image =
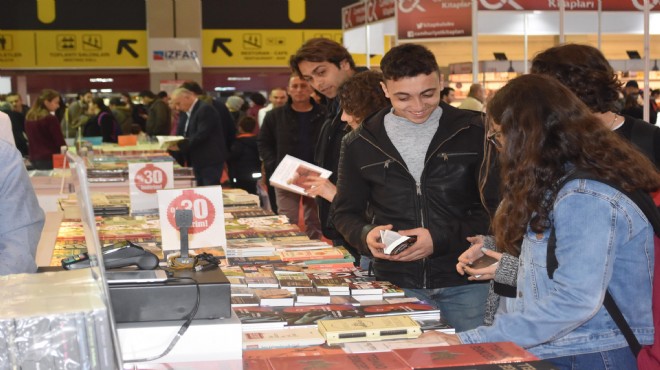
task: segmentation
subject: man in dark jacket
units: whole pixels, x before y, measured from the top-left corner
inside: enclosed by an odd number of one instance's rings
[[[181,157],[188,166],[192,167],[198,186],[215,185],[220,185],[221,176],[227,154],[227,150],[218,113],[211,105],[199,100],[193,92],[184,88],[177,88],[172,93],[173,105],[185,119],[184,126],[177,129],[177,135],[184,136],[185,139],[168,148],[176,156]]]
[[[383,90],[393,105],[373,116],[345,137],[342,147],[337,193],[334,199],[334,224],[350,244],[364,253],[369,250],[375,258],[374,271],[378,280],[388,280],[406,289],[408,293],[438,305],[444,317],[459,331],[477,327],[483,322],[484,308],[488,285],[469,283],[455,268],[458,256],[469,247],[466,237],[489,232],[489,218],[486,208],[482,205],[479,190],[480,170],[483,161],[484,129],[480,114],[456,109],[446,104],[439,105],[441,87],[438,66],[433,54],[422,45],[404,44],[390,50],[382,59],[381,66],[384,77]],[[417,237],[417,241],[408,249],[397,255],[385,255],[379,231],[390,229],[404,235]],[[497,204],[497,191],[488,185],[487,201],[492,208]],[[364,217],[368,205],[372,216],[369,220]]]
[[[148,109],[148,115],[146,121],[146,132],[148,136],[169,135],[171,127],[171,111],[167,103],[166,103],[152,92],[148,90],[144,90],[137,95],[141,99],[141,103]]]
[[[347,49],[333,40],[322,38],[314,38],[305,42],[290,59],[290,65],[293,71],[309,82],[314,89],[324,95],[328,100],[326,117],[320,134],[315,153],[315,161],[317,165],[331,171],[330,181],[336,185],[341,141],[347,131],[347,123],[341,120],[342,113],[337,96],[338,90],[342,83],[358,72],[353,59]],[[319,218],[321,222],[324,236],[333,241],[333,245],[345,245],[357,259],[359,256],[356,250],[348,245],[332,224],[331,211],[331,203],[321,197],[316,197],[319,210]]]
[[[288,103],[281,107],[275,108],[266,114],[258,138],[259,153],[264,163],[266,173],[272,174],[279,163],[287,154],[307,162],[313,162],[315,148],[324,119],[325,110],[311,99],[312,90],[309,84],[296,75],[290,77],[287,92],[290,98]],[[278,214],[286,215],[292,224],[298,224],[299,206],[302,197],[306,230],[306,234],[313,239],[321,239],[321,226],[319,222],[317,206],[314,199],[281,189],[275,189],[278,210]]]

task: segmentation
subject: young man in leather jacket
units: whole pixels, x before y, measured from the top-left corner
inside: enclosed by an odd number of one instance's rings
[[[489,216],[480,196],[480,172],[483,164],[485,132],[480,114],[454,108],[447,104],[440,105],[440,75],[434,55],[422,45],[406,44],[391,49],[382,59],[381,66],[384,77],[382,87],[393,106],[376,113],[343,139],[336,195],[334,199],[334,224],[349,243],[365,255],[369,250],[375,258],[374,269],[377,280],[388,280],[406,289],[407,293],[438,305],[447,321],[459,331],[482,325],[488,285],[469,282],[454,270],[458,256],[469,247],[468,236],[484,233],[489,230]],[[385,255],[379,234],[382,229],[391,229],[405,235],[418,237],[414,245],[398,255]],[[486,203],[490,209],[497,205],[497,191],[492,182],[485,185]],[[364,215],[368,205],[372,216],[369,220]]]

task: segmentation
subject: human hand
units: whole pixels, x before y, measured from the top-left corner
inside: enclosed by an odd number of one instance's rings
[[[447,334],[437,331],[432,330],[423,333],[419,338],[413,339],[413,342],[425,343],[429,343],[429,341],[437,341],[439,346],[446,345],[458,345],[462,343],[457,335],[453,334]]]
[[[178,144],[175,143],[168,146],[167,150],[170,151],[180,151],[179,146],[178,148]]]
[[[418,260],[427,257],[433,253],[433,241],[428,229],[424,228],[414,228],[416,229],[403,230],[399,230],[398,233],[405,236],[417,236],[417,241],[411,246],[399,254],[391,256],[390,260],[397,261],[406,262]]]
[[[329,179],[316,176],[309,176],[304,184],[305,186],[306,192],[309,196],[314,197],[319,196],[331,202],[332,202],[336,193],[336,187]]]
[[[494,258],[497,262],[485,267],[481,268],[474,268],[468,265],[463,268],[465,272],[471,275],[467,280],[478,280],[480,281],[494,279],[497,267],[503,254],[489,249],[482,248],[481,250],[484,255],[489,256]]]
[[[380,236],[380,230],[391,230],[393,225],[389,225],[385,225],[377,226],[370,231],[369,232],[366,237],[366,243],[372,254],[376,258],[386,259],[390,259],[390,256],[383,253],[383,250],[386,246],[382,242]]]
[[[471,243],[470,247],[458,257],[458,262],[456,266],[456,270],[460,275],[464,275],[464,268],[483,255],[481,248],[483,247],[484,239],[483,235],[478,235],[465,238]]]

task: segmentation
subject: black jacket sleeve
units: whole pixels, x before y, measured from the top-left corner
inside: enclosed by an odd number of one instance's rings
[[[271,111],[266,114],[258,136],[258,146],[259,154],[263,161],[265,168],[268,173],[272,173],[275,169],[277,164],[276,120]]]

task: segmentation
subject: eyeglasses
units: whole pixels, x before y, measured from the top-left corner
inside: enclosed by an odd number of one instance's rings
[[[501,131],[492,131],[491,133],[487,135],[487,140],[498,150],[504,148],[499,140],[499,138],[501,135]]]

